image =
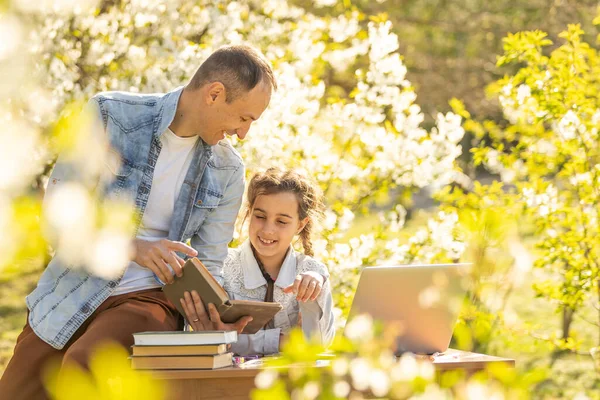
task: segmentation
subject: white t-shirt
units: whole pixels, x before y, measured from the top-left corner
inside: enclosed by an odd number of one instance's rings
[[[162,148],[156,163],[150,192],[146,208],[136,238],[151,241],[167,238],[175,204],[193,156],[193,150],[198,138],[197,136],[183,138],[176,135],[168,128],[160,137]],[[112,296],[161,286],[155,279],[152,271],[139,265],[132,261],[127,268],[122,279],[112,295]]]

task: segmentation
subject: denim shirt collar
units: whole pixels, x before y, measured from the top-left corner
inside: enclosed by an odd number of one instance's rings
[[[167,93],[160,99],[160,103],[161,103],[158,117],[160,121],[160,123],[153,134],[157,138],[161,136],[171,124],[173,122],[179,101],[185,87],[181,86],[172,91]]]
[[[153,132],[153,136],[157,139],[166,131],[174,120],[178,104],[185,87],[186,86],[181,86],[165,94],[162,99],[158,116],[160,123],[157,127],[156,131]],[[198,143],[202,144],[204,149],[207,149],[211,147],[201,137]]]
[[[241,250],[242,268],[244,276],[244,285],[246,289],[255,289],[264,285],[268,285],[261,272],[252,250],[251,245],[249,240],[247,240],[240,246]],[[296,275],[296,265],[297,261],[296,253],[290,244],[290,246],[283,262],[277,278],[274,284],[280,288],[284,288],[294,283]]]

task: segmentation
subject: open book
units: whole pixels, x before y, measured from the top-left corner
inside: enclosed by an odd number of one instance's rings
[[[246,326],[242,333],[251,334],[256,333],[271,320],[283,307],[278,303],[244,300],[230,300],[224,288],[218,283],[198,258],[189,258],[183,268],[183,275],[179,277],[175,276],[173,284],[168,284],[163,287],[163,291],[167,297],[185,318],[185,314],[179,299],[184,298],[184,291],[197,290],[206,308],[210,302],[215,305],[223,322],[228,323],[233,323],[243,316],[252,316],[253,320]]]

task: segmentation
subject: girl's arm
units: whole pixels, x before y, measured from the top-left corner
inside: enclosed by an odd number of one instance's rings
[[[232,343],[231,347],[231,351],[241,356],[250,355],[265,355],[274,354],[279,352],[279,345],[281,332],[280,328],[261,330],[254,334],[242,334],[238,335],[238,340],[236,343]]]
[[[303,286],[302,282],[311,277],[307,273],[316,273],[325,278],[322,284],[320,291],[315,300],[310,300],[314,296],[309,296],[308,300],[304,301],[296,300],[298,305],[301,317],[301,324],[304,335],[308,338],[316,337],[319,342],[326,346],[330,345],[335,335],[333,308],[333,301],[332,297],[328,271],[326,266],[309,256],[303,256],[298,260],[297,269],[298,276],[293,286],[296,293],[299,286]],[[284,292],[290,292],[287,287]],[[306,300],[307,296],[301,296]]]
[[[298,302],[301,316],[303,333],[308,338],[316,337],[324,346],[329,346],[333,341],[335,334],[335,329],[334,325],[335,319],[333,313],[333,302],[329,280],[324,282],[321,292],[315,301]]]

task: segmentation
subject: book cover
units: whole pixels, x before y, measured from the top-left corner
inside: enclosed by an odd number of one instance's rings
[[[227,352],[227,344],[217,344],[215,345],[176,345],[154,346],[149,346],[145,345],[141,346],[132,345],[132,356],[165,356],[188,355],[213,355],[222,354]]]
[[[134,345],[139,346],[168,346],[191,345],[212,345],[227,344],[237,342],[237,331],[208,331],[194,332],[176,331],[158,332],[142,332],[133,334],[134,340]]]
[[[182,277],[175,276],[174,283],[163,286],[163,291],[167,297],[177,308],[181,314],[186,316],[179,300],[184,297],[184,292],[196,290],[202,299],[205,307],[210,303],[215,304],[223,322],[228,323],[234,323],[240,318],[247,315],[252,316],[253,320],[246,326],[242,333],[254,334],[264,327],[283,307],[278,303],[244,300],[230,300],[225,290],[214,278],[198,258],[191,258],[184,264]]]
[[[133,369],[215,369],[230,366],[233,364],[232,357],[232,353],[226,353],[222,354],[216,355],[192,356],[161,356],[131,357],[131,364]]]

